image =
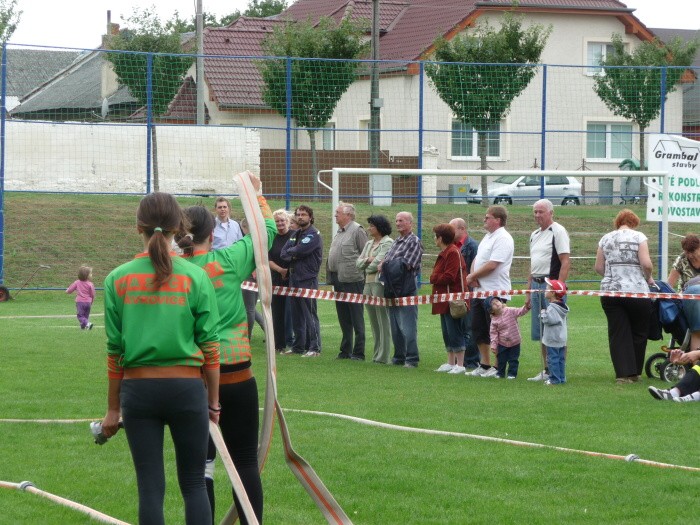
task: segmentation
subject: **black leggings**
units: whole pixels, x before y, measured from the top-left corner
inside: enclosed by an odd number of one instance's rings
[[[163,458],[164,426],[169,426],[175,449],[178,479],[185,506],[185,524],[190,525],[209,525],[211,521],[211,511],[204,480],[204,469],[207,452],[208,423],[207,397],[202,379],[137,379],[123,380],[121,386],[120,401],[124,426],[136,472],[139,498],[139,524],[144,525],[164,525],[163,507],[165,490],[164,462]]]
[[[255,377],[239,383],[220,385],[220,401],[222,409],[219,422],[224,440],[247,494],[258,521],[262,524],[263,508],[263,492],[257,459],[259,416],[258,393]],[[248,525],[239,502],[234,493],[234,499],[242,525]]]

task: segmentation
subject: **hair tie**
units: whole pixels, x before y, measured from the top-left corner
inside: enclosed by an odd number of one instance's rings
[[[188,233],[184,236],[190,239],[191,240],[193,240],[194,239],[193,234],[189,233]]]
[[[162,230],[163,231],[161,227],[157,227],[155,228],[154,229],[154,233],[157,232],[161,232],[162,234]]]

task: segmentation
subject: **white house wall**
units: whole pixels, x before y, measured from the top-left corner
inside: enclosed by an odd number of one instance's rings
[[[593,91],[594,77],[587,74],[586,65],[587,42],[609,42],[613,33],[619,33],[631,48],[639,43],[637,36],[625,34],[624,26],[613,16],[539,14],[527,16],[528,21],[553,28],[541,61],[547,65],[546,120],[547,137],[544,162],[547,169],[573,170],[585,167],[592,170],[618,170],[619,160],[601,161],[586,159],[586,129],[589,122],[619,123],[627,121],[613,115]],[[543,162],[541,147],[543,73],[541,67],[529,86],[513,104],[510,113],[502,124],[501,157],[488,160],[493,169],[539,169]],[[381,150],[388,150],[390,156],[415,156],[419,154],[419,77],[415,75],[383,76],[380,81],[381,115]],[[469,160],[453,159],[450,154],[451,128],[451,112],[431,87],[426,76],[424,88],[423,119],[423,147],[435,147],[438,151],[438,167],[448,169],[477,169],[480,163],[478,159]],[[343,96],[331,120],[335,127],[335,150],[366,149],[368,133],[361,131],[360,122],[369,120],[370,82],[365,79],[355,82]],[[276,115],[239,115],[213,110],[212,122],[260,126],[262,148],[285,148],[285,123],[284,117]],[[665,132],[680,133],[682,128],[682,100],[681,89],[668,96],[665,118]],[[448,184],[459,182],[477,184],[477,180],[440,178],[437,190],[445,190]],[[298,134],[298,148],[309,149],[308,133],[301,130]],[[637,158],[639,152],[639,136],[634,135],[632,155]],[[661,131],[658,118],[649,125],[649,132]],[[322,133],[318,132],[316,144],[318,150],[322,149]],[[596,181],[587,182],[587,191],[595,190]],[[499,23],[492,18],[491,26],[497,27]]]

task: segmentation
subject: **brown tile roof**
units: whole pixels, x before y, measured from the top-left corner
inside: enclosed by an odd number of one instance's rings
[[[380,59],[400,61],[398,65],[403,68],[406,61],[417,60],[427,57],[436,38],[442,36],[449,38],[475,22],[483,13],[494,9],[501,10],[512,5],[512,0],[380,0]],[[226,28],[207,28],[204,37],[204,54],[231,57],[262,56],[261,42],[277,26],[288,20],[310,20],[315,23],[324,15],[339,20],[347,16],[353,19],[372,19],[372,0],[298,0],[277,17],[263,19],[242,17]],[[211,98],[221,108],[264,108],[260,92],[261,78],[253,61],[246,58],[205,58],[205,74]],[[610,14],[618,17],[628,30],[639,34],[641,38],[650,38],[651,32],[630,13],[634,11],[618,0],[520,0],[518,10],[528,12],[554,11],[558,12]]]

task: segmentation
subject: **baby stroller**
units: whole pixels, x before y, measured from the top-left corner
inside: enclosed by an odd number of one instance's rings
[[[650,378],[662,379],[669,382],[676,382],[684,376],[689,367],[672,363],[668,357],[671,350],[678,348],[686,352],[689,346],[690,338],[690,333],[680,299],[655,299],[654,305],[661,328],[671,336],[668,346],[663,344],[660,352],[652,354],[645,362],[645,374]],[[660,293],[675,293],[674,289],[665,281],[657,280],[655,284],[656,291]]]

